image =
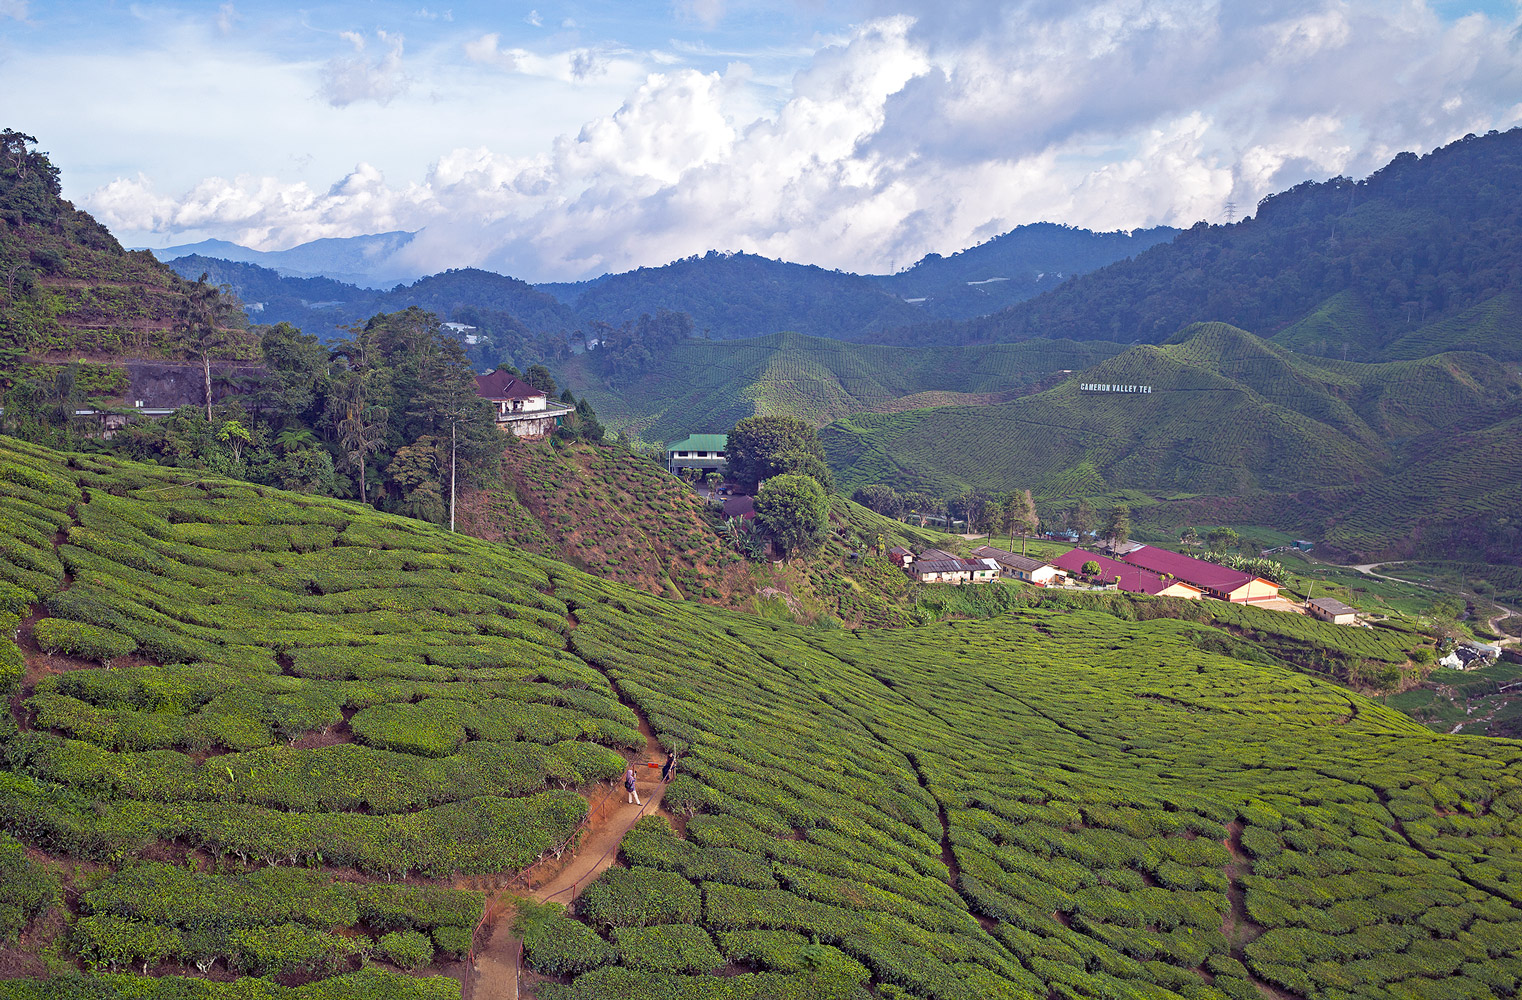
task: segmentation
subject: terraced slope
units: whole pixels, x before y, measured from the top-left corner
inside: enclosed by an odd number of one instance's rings
[[[918,394],[941,393],[936,403],[995,401],[1026,392],[1062,370],[1078,370],[1119,351],[1114,345],[1041,342],[930,349],[872,346],[785,333],[739,341],[687,341],[634,379],[611,369],[596,350],[567,362],[565,380],[584,387],[600,416],[609,425],[653,441],[674,440],[694,431],[724,431],[748,415],[791,414],[817,424],[860,411],[901,409],[900,401]]]
[[[44,154],[28,148],[27,138],[5,129],[5,156],[0,165],[0,274],[6,279],[0,293],[0,349],[8,348],[44,360],[166,355],[179,339],[173,327],[188,284],[146,251],[127,252],[97,220],[61,198],[57,170]],[[235,332],[224,350],[236,354],[239,338]]]
[[[724,533],[720,520],[693,491],[650,460],[626,449],[546,442],[517,442],[505,452],[503,486],[465,493],[459,522],[460,530],[486,540],[503,541],[660,596],[694,600],[745,611],[765,610],[812,620],[824,614],[852,625],[902,625],[917,621],[908,597],[912,588],[902,571],[871,551],[903,544],[914,549],[965,547],[961,537],[912,526],[875,513],[842,497],[831,497],[831,533],[819,548],[796,556],[780,567],[743,558]]]
[[[680,835],[653,821],[623,843],[627,872],[609,877],[608,903],[583,907],[579,916],[603,936],[528,943],[528,962],[585,970],[567,989],[540,988],[543,997],[730,995],[683,978],[729,961],[813,976],[814,996],[852,996],[863,982],[921,997],[1259,997],[1511,995],[1521,971],[1522,903],[1515,847],[1522,830],[1522,743],[1437,737],[1397,714],[1297,674],[1245,665],[1198,650],[1201,627],[1179,622],[1124,623],[1103,614],[1029,611],[1001,623],[950,623],[922,629],[819,634],[621,597],[600,586],[577,603],[573,648],[608,672],[682,758],[664,803],[687,816]]]
[[[1230,638],[1197,622],[1123,620],[1097,610],[1025,609],[995,621],[853,632],[796,626],[655,597],[535,557],[345,504],[0,441],[3,605],[18,625],[22,649],[0,640],[0,661],[14,690],[0,776],[0,832],[21,839],[31,856],[0,853],[7,898],[37,883],[38,861],[56,858],[80,913],[58,957],[169,975],[196,967],[317,982],[300,994],[246,980],[233,986],[127,979],[0,984],[0,997],[458,997],[451,981],[389,974],[457,950],[481,897],[442,884],[465,877],[497,883],[567,838],[588,807],[575,789],[622,769],[621,750],[648,746],[639,724],[679,758],[663,801],[677,822],[645,821],[622,844],[622,863],[587,889],[573,913],[549,911],[525,940],[526,961],[551,976],[539,997],[1109,998],[1432,997],[1515,995],[1522,975],[1522,742],[1438,736],[1377,704],[1298,673],[1215,654]],[[17,917],[41,934],[46,899]],[[373,970],[352,972],[363,951],[379,957]]]
[[[1050,499],[1132,492],[1134,505],[1181,503],[1177,510],[1142,511],[1162,528],[1197,523],[1274,524],[1331,542],[1345,552],[1386,553],[1412,541],[1414,528],[1449,534],[1477,518],[1482,522],[1514,493],[1515,477],[1507,473],[1508,429],[1522,411],[1522,381],[1517,372],[1482,354],[1451,353],[1414,360],[1367,364],[1306,358],[1222,324],[1201,324],[1162,346],[1142,345],[1075,375],[1050,390],[999,405],[849,416],[823,429],[820,435],[843,486],[880,482],[945,490],[969,486],[996,491],[1025,486]],[[1151,394],[1084,392],[1085,383],[1153,386]]]
[[[738,555],[722,546],[706,512],[706,505],[689,487],[652,462],[625,449],[552,442],[515,441],[503,454],[503,485],[467,495],[461,529],[480,538],[508,541],[519,547],[572,564],[600,576],[678,599],[694,598],[726,603],[750,599],[749,572]]]

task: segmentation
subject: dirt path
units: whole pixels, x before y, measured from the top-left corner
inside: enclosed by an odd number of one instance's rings
[[[621,780],[613,788],[591,794],[588,819],[576,849],[556,861],[528,871],[525,884],[502,890],[488,899],[485,922],[489,929],[486,942],[475,954],[475,964],[465,985],[464,1000],[517,1000],[521,941],[513,934],[512,925],[517,899],[524,896],[542,902],[571,903],[592,880],[615,863],[619,842],[641,817],[658,814],[673,818],[661,805],[666,787],[660,778],[659,765],[663,764],[667,755],[642,716],[639,727],[646,740],[644,752],[630,755],[636,770],[639,805],[627,802]]]

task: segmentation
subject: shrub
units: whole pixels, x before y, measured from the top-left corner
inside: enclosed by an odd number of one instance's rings
[[[138,648],[137,642],[130,637],[105,628],[57,618],[42,618],[34,626],[34,636],[40,648],[51,653],[60,652],[96,660],[109,667],[111,659],[130,654]]]
[[[677,924],[642,927],[619,927],[613,932],[621,963],[626,966],[657,972],[676,972],[707,973],[725,964],[707,931],[698,926]]]
[[[433,958],[433,944],[428,935],[415,931],[393,931],[382,936],[378,942],[378,951],[382,957],[404,969],[415,970],[431,963]]]
[[[330,975],[364,946],[358,940],[327,933],[293,923],[236,929],[229,935],[235,967],[244,972],[259,976],[277,976],[300,972],[321,976]]]
[[[541,904],[528,900],[519,900],[513,926],[515,933],[522,939],[524,961],[530,968],[547,975],[577,975],[594,968],[616,962],[618,950],[585,925],[567,916],[564,907],[556,903]]]
[[[13,942],[35,917],[56,901],[59,885],[57,877],[50,871],[31,861],[20,844],[6,834],[0,834],[0,938]]]
[[[676,874],[651,868],[610,868],[589,885],[577,901],[577,912],[594,925],[604,927],[642,926],[654,924],[691,923],[697,920],[701,912],[701,894],[695,885]]]
[[[438,950],[454,958],[462,958],[468,954],[472,945],[473,927],[446,926],[435,927],[431,933],[434,944]]]

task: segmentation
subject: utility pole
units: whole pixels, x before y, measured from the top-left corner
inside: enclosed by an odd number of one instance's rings
[[[456,418],[451,418],[451,469],[450,492],[450,531],[455,532],[455,512],[456,490],[455,464],[456,448]]]
[[[1236,214],[1236,204],[1234,200],[1227,200],[1225,208],[1227,219],[1227,224],[1230,225],[1234,223]]]

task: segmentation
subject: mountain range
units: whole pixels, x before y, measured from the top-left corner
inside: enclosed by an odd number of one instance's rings
[[[200,257],[257,265],[291,278],[327,278],[365,288],[384,289],[423,276],[416,266],[399,259],[398,252],[410,244],[417,233],[394,231],[346,238],[323,238],[280,251],[258,251],[225,240],[213,239],[150,250],[160,261],[170,262],[187,257]]]
[[[897,275],[859,275],[741,253],[714,252],[581,282],[533,284],[479,269],[463,268],[401,282],[379,281],[378,274],[399,269],[396,256],[413,234],[392,233],[341,240],[322,240],[272,254],[211,240],[153,252],[190,280],[206,272],[215,283],[226,284],[247,304],[252,321],[286,321],[329,337],[374,313],[414,305],[437,310],[442,318],[470,323],[489,339],[502,335],[501,353],[517,363],[522,339],[624,324],[663,310],[688,314],[695,334],[705,339],[742,339],[784,331],[869,342],[930,319],[963,319],[989,313],[1058,285],[1065,277],[1105,266],[1175,235],[1165,227],[1130,233],[1098,233],[1045,223],[1021,227],[945,258],[933,253]],[[506,312],[511,318],[484,314]]]

